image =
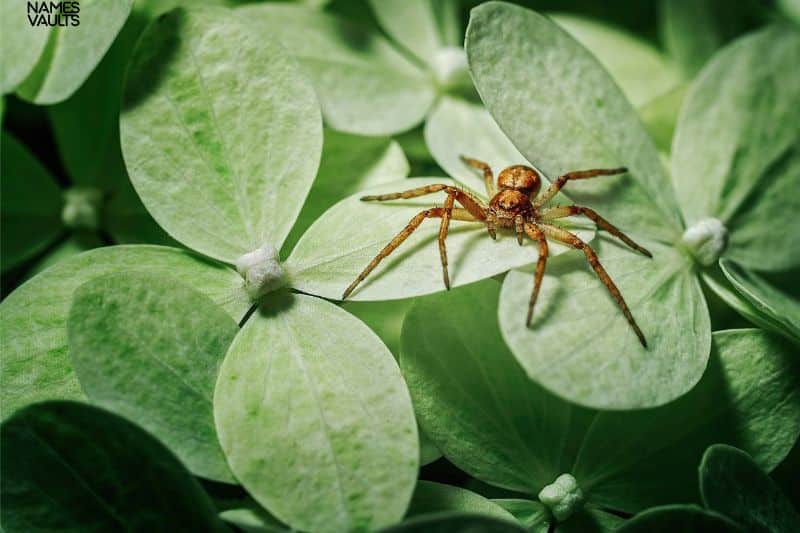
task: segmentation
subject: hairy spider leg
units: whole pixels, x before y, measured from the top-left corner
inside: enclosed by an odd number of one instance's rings
[[[568,181],[587,179],[599,176],[605,176],[621,174],[627,172],[627,167],[621,167],[610,169],[593,169],[570,172],[559,177],[542,193],[532,202],[534,208],[539,208],[554,197],[558,193],[560,189],[564,187]]]
[[[515,231],[517,238],[518,244],[521,246],[523,243],[523,237],[525,233],[525,227],[524,229],[525,221],[523,215],[517,215],[514,217]]]
[[[540,227],[546,236],[575,248],[583,251],[590,265],[602,282],[607,288],[611,295],[618,305],[643,346],[647,349],[647,342],[642,332],[638,326],[621,293],[599,261],[595,252],[590,246],[575,235],[561,228],[547,224],[540,224]]]
[[[443,279],[446,289],[450,290],[450,283],[448,269],[448,264],[445,240],[447,236],[449,228],[449,224],[453,211],[455,196],[452,194],[448,194],[444,204],[439,233],[438,238],[438,244],[443,274]]]
[[[466,192],[453,186],[444,184],[433,184],[400,192],[365,196],[360,199],[363,201],[386,201],[400,199],[409,199],[439,192],[444,191],[448,194],[454,195],[456,200],[474,216],[477,220],[482,221],[486,220],[485,208],[479,200]]]
[[[442,218],[445,212],[445,208],[431,208],[421,212],[411,219],[404,229],[395,236],[370,262],[367,266],[347,288],[343,293],[342,300],[346,299],[352,292],[369,274],[384,258],[388,256],[406,240],[420,225],[427,218]],[[457,208],[452,209],[451,218],[454,220],[478,222],[482,222],[465,209]],[[440,239],[442,234],[440,228]]]
[[[490,166],[486,163],[482,161],[462,155],[459,157],[464,163],[478,170],[482,171],[484,179],[486,191],[489,198],[493,197],[496,193],[493,174]]]
[[[526,321],[526,326],[530,326],[532,320],[534,307],[536,302],[542,281],[549,252],[547,241],[543,232],[534,224],[526,223],[524,227],[526,234],[532,239],[538,242],[539,246],[539,255],[535,272],[534,284],[530,299]]]
[[[545,221],[577,215],[583,215],[595,222],[598,227],[603,230],[618,238],[632,249],[648,257],[652,258],[652,254],[645,248],[639,245],[631,239],[615,226],[601,216],[595,211],[589,208],[576,205],[561,206],[543,209],[539,213],[539,219]]]

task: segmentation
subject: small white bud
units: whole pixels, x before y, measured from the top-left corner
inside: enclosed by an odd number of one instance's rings
[[[63,196],[64,200],[64,205],[62,211],[62,222],[69,228],[75,229],[96,230],[100,224],[100,213],[102,198],[102,194],[99,190],[89,187],[74,187],[65,191]]]
[[[280,263],[277,248],[267,244],[260,248],[239,257],[235,262],[236,269],[245,281],[245,287],[251,299],[255,300],[267,293],[275,290],[285,285],[285,272]]]
[[[728,231],[721,221],[715,218],[706,218],[698,221],[683,232],[682,241],[699,263],[705,266],[709,266],[715,263],[723,253],[728,243]]]
[[[549,509],[557,521],[561,522],[565,520],[576,511],[581,508],[584,501],[583,493],[573,475],[564,473],[560,475],[552,484],[546,486],[539,492],[538,497],[541,503]]]
[[[471,87],[471,83],[468,70],[468,64],[466,54],[463,48],[457,47],[445,47],[436,51],[431,59],[431,63],[438,83],[444,87],[450,87],[463,85]]]

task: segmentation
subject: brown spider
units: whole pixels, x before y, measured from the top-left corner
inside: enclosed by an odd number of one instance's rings
[[[445,241],[451,219],[484,223],[491,237],[496,240],[496,228],[511,228],[515,230],[518,242],[522,246],[524,234],[538,242],[539,250],[533,289],[529,303],[526,325],[530,326],[548,255],[547,237],[583,251],[589,263],[615,300],[643,346],[648,347],[645,338],[632,315],[619,290],[599,261],[593,249],[574,234],[561,227],[544,222],[575,215],[583,215],[595,222],[598,227],[617,237],[630,247],[648,257],[653,257],[650,252],[636,243],[590,208],[574,205],[541,208],[569,181],[625,173],[627,168],[595,169],[570,172],[559,177],[540,195],[541,179],[537,171],[530,167],[522,165],[511,166],[501,171],[497,179],[497,192],[493,182],[493,172],[487,163],[462,156],[465,163],[483,172],[486,190],[491,199],[488,206],[468,192],[446,184],[434,184],[396,193],[362,197],[361,201],[382,201],[413,198],[445,190],[447,197],[443,206],[427,209],[416,215],[401,232],[390,241],[344,291],[342,299],[346,299],[356,287],[383,259],[389,255],[415,231],[426,218],[441,218],[438,242],[445,287],[450,288]],[[455,201],[464,208],[454,208]]]

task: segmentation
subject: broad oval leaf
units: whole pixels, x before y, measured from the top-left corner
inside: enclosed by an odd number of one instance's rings
[[[515,518],[512,514],[487,498],[463,488],[429,481],[420,480],[417,484],[406,516],[414,516],[446,511],[460,511],[490,516],[514,522]]]
[[[17,413],[0,426],[0,449],[2,453],[2,519],[4,532],[13,533],[81,531],[226,531],[208,497],[194,478],[166,447],[146,432],[122,418],[104,410],[83,404],[59,401],[36,404]]]
[[[226,262],[233,262],[241,255],[268,244],[279,249],[298,214],[316,173],[322,142],[321,120],[313,89],[295,63],[281,47],[253,29],[231,11],[216,8],[190,10],[176,9],[156,19],[145,31],[137,45],[128,73],[120,125],[123,154],[131,180],[150,213],[170,235],[193,249]]]
[[[800,31],[787,26],[772,26],[766,29],[739,39],[714,56],[690,89],[680,115],[673,145],[672,174],[687,225],[708,217],[718,218],[730,230],[729,243],[725,256],[746,267],[758,270],[783,270],[800,263],[800,241],[794,232],[780,229],[796,226],[796,214],[800,208],[800,135],[800,119],[800,72],[786,68],[800,58]]]
[[[68,321],[68,332],[70,357],[82,389],[91,402],[121,415],[138,424],[165,443],[193,473],[216,481],[235,482],[219,445],[214,424],[212,401],[218,370],[229,345],[238,331],[237,323],[208,297],[186,285],[154,274],[123,272],[95,278],[82,285],[75,291]]]
[[[251,495],[280,520],[300,530],[321,531],[370,530],[394,523],[402,517],[413,491],[419,460],[418,436],[410,398],[393,357],[372,331],[341,308],[317,298],[284,292],[271,295],[257,312],[251,316],[231,346],[221,368],[214,399],[215,424],[231,470]]]
[[[2,217],[1,230],[2,253],[0,253],[0,264],[5,271],[24,262],[42,251],[65,230],[61,222],[62,197],[61,191],[48,171],[24,146],[3,130],[0,140],[2,151],[0,162],[0,182],[2,186],[0,213]]]
[[[383,529],[378,533],[523,533],[527,531],[519,525],[507,520],[477,514],[454,511],[448,511],[415,517],[388,528]]]
[[[677,531],[688,533],[746,533],[736,523],[717,513],[703,509],[695,505],[666,505],[647,510],[626,521],[618,531],[622,533],[673,533]]]
[[[623,30],[583,17],[566,14],[551,14],[550,18],[563,28],[598,59],[634,106],[638,107],[669,91],[682,80],[681,74],[656,48]]]
[[[445,195],[440,193],[408,200],[385,202],[361,202],[362,192],[341,201],[320,217],[302,237],[285,264],[293,287],[301,291],[333,299],[340,299],[344,290],[390,240],[402,230],[414,216],[425,209],[442,205]],[[349,297],[354,300],[381,300],[406,298],[445,290],[437,243],[439,219],[426,220],[391,256],[384,260]],[[536,261],[538,246],[529,240],[520,248],[513,233],[500,231],[495,242],[489,236],[483,223],[452,221],[446,243],[451,283],[453,287],[477,281]],[[397,192],[435,183],[454,184],[447,178],[412,178],[369,189],[368,194]],[[554,255],[566,251],[565,247],[555,244],[549,251]],[[578,233],[585,239],[592,239],[593,230],[582,230]]]
[[[766,530],[776,533],[788,533],[800,531],[800,516],[778,487],[744,451],[725,445],[714,445],[707,450],[700,465],[700,490],[704,504],[710,509],[731,518],[750,531]]]
[[[565,192],[578,202],[596,208],[616,225],[642,236],[672,242],[681,235],[682,225],[675,197],[656,149],[631,105],[596,59],[564,30],[547,18],[532,11],[506,3],[492,1],[473,8],[467,34],[466,47],[473,78],[484,103],[504,132],[526,158],[552,179],[569,171],[591,168],[628,167],[628,174],[569,184]]]
[[[707,447],[715,443],[726,443],[747,451],[761,468],[770,471],[788,454],[800,434],[800,367],[794,346],[782,338],[755,329],[716,331],[708,367],[700,383],[684,396],[669,404],[657,408],[630,412],[599,412],[585,436],[572,472],[595,505],[631,512],[679,500],[698,500],[696,467]]]
[[[403,325],[401,366],[410,390],[420,425],[448,459],[470,475],[494,485],[535,495],[546,485],[552,483],[561,472],[560,465],[570,463],[562,458],[563,448],[572,425],[579,428],[588,421],[584,410],[571,406],[530,381],[503,342],[496,320],[496,311],[501,285],[492,279],[448,292],[433,295],[417,302],[407,315]]]
[[[748,270],[729,260],[723,259],[719,262],[721,271],[737,292],[742,297],[751,305],[747,309],[742,310],[745,317],[753,321],[758,325],[779,333],[800,344],[800,303],[791,296],[781,291],[762,277]]]
[[[0,50],[0,94],[5,94],[11,92],[28,76],[35,66],[47,43],[51,28],[47,26],[31,26],[27,19],[27,5],[17,0],[1,0],[0,5],[0,34],[2,34],[2,50]]]
[[[238,12],[263,34],[267,34],[280,40],[301,63],[313,82],[327,123],[334,129],[364,135],[386,135],[406,130],[421,122],[434,101],[436,90],[432,75],[423,71],[407,59],[376,31],[309,7],[274,4],[261,4],[238,8]]]
[[[290,233],[283,245],[283,255],[287,256],[302,235],[315,220],[338,201],[363,189],[404,178],[409,174],[409,163],[399,143],[387,137],[367,137],[348,134],[325,128],[322,155],[319,170],[307,197]]]
[[[82,0],[80,4],[79,25],[73,25],[71,20],[66,26],[55,26],[50,28],[47,37],[47,42],[35,66],[17,89],[17,93],[23,98],[37,104],[52,104],[64,100],[74,93],[90,75],[110,46],[125,22],[131,10],[134,0]],[[25,41],[29,40],[39,42],[42,26],[31,26],[29,22],[21,17],[30,13],[23,13],[24,7],[22,2],[16,2],[18,7],[13,19],[28,32],[37,33],[36,37],[24,37]],[[32,16],[47,17],[46,12]],[[22,33],[19,29],[14,33]]]
[[[33,402],[51,399],[66,399],[79,400],[84,398],[70,361],[67,349],[67,320],[74,290],[90,279],[114,272],[150,272],[168,279],[190,280],[192,287],[208,296],[225,309],[237,322],[252,305],[243,287],[243,280],[235,271],[182,250],[165,247],[141,245],[105,247],[89,251],[62,261],[29,280],[9,295],[0,305],[0,351],[4,355],[0,360],[0,401],[4,418],[10,416],[16,409]]]
[[[632,329],[606,287],[590,267],[583,253],[577,252],[550,262],[547,267],[530,328],[525,326],[525,316],[533,284],[533,273],[511,272],[505,279],[499,305],[499,320],[504,339],[531,379],[563,398],[592,408],[625,409],[649,407],[663,404],[685,393],[700,379],[707,363],[711,339],[710,320],[701,288],[687,257],[673,247],[653,242],[639,241],[655,255],[651,259],[636,253],[605,234],[591,243],[601,263],[617,286],[648,342],[647,348],[642,347]]]
[[[681,234],[681,220],[674,194],[655,147],[630,104],[595,58],[563,29],[545,17],[529,10],[502,2],[488,2],[473,9],[467,31],[466,47],[473,79],[484,103],[508,137],[526,158],[552,179],[568,171],[592,168],[628,167],[629,174],[570,184],[565,191],[577,201],[597,208],[615,224],[638,235],[671,242]]]

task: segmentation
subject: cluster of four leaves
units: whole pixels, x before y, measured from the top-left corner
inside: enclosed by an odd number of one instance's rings
[[[281,50],[259,39],[228,14],[178,11],[151,27],[141,45],[130,76],[122,127],[126,161],[138,192],[157,220],[178,240],[203,254],[229,263],[268,242],[279,249],[313,180],[320,148],[320,124],[311,90]],[[267,296],[233,340],[221,372],[214,404],[220,440],[234,474],[263,505],[291,525],[299,528],[377,526],[401,517],[417,473],[416,428],[405,388],[387,351],[370,331],[342,310],[317,298],[280,291]],[[511,357],[495,326],[496,308],[480,314],[480,306],[497,301],[497,286],[490,280],[452,296],[466,299],[461,308],[432,299],[427,305],[440,306],[422,322],[429,327],[449,319],[443,309],[471,310],[459,325],[476,323],[465,331],[483,333],[471,344],[417,327],[403,341],[430,338],[428,346],[404,349],[403,363],[421,422],[449,458],[480,479],[508,487],[501,473],[513,468],[533,476],[512,486],[534,495],[562,470],[576,472],[592,503],[631,511],[661,499],[603,496],[602,484],[571,464],[569,444],[580,444],[600,422],[582,428],[579,414],[565,427],[546,427],[551,417],[524,417],[523,434],[542,434],[549,443],[515,458],[507,442],[493,442],[478,454],[475,441],[458,437],[470,450],[463,459],[447,442],[473,423],[465,413],[442,414],[450,404],[442,389],[425,395],[425,379],[443,388],[449,376],[422,372],[415,382],[413,363],[424,352],[429,361],[473,352],[492,368],[472,382],[459,359],[437,369],[452,372],[474,398],[492,398],[491,379],[520,379],[510,394],[525,392],[542,398],[532,409],[553,403],[552,418],[581,410],[533,385],[513,360],[514,355],[538,381],[573,401],[597,407],[644,407],[665,403],[692,386],[706,366],[709,326],[704,307],[690,300],[689,321],[670,330],[655,320],[664,313],[657,306],[640,314],[663,345],[646,362],[640,354],[623,363],[648,365],[620,377],[620,367],[608,353],[626,354],[632,349],[623,326],[605,323],[599,351],[561,347],[549,327],[576,327],[557,323],[529,332],[519,327],[521,302],[500,303],[503,335],[515,354]],[[77,292],[70,322],[70,349],[81,386],[70,372],[63,335],[47,347],[34,334],[27,340],[42,354],[59,355],[41,367],[43,381],[63,387],[37,394],[81,398],[80,385],[92,399],[122,412],[160,436],[200,476],[232,480],[215,437],[209,401],[221,349],[212,341],[209,364],[187,368],[171,358],[152,365],[165,351],[156,334],[146,360],[159,376],[95,388],[108,375],[94,359],[104,351],[112,368],[143,341],[127,333],[134,315],[146,330],[156,332],[180,313],[193,334],[175,341],[175,356],[199,345],[197,330],[228,342],[251,304],[238,276],[229,269],[171,249],[134,247],[95,251],[51,272],[15,295],[18,308],[36,292],[62,294],[61,307],[27,326],[35,333],[42,321],[63,327],[72,292],[83,280],[123,269],[154,272],[159,277],[116,274],[85,285]],[[419,206],[376,208],[349,199],[332,209],[305,234],[285,263],[290,287],[334,299],[357,270]],[[703,382],[685,398],[649,414],[654,420],[692,411],[706,391],[747,390],[747,373],[776,377],[775,393],[792,398],[786,411],[769,413],[771,423],[789,421],[798,404],[789,384],[794,373],[782,356],[756,358],[757,370],[736,368],[740,335],[752,353],[786,351],[782,345],[754,331],[730,333],[733,355],[714,358]],[[630,108],[589,56],[548,21],[501,4],[491,4],[474,14],[471,56],[480,55],[481,37],[497,37],[494,9],[526,26],[517,30],[555,40],[554,51],[588,63],[576,70],[599,77],[601,95],[618,114],[617,133],[639,125],[624,122]],[[156,395],[148,416],[125,410],[137,393],[128,388],[178,377],[197,401],[196,421],[200,434],[214,437],[194,449],[164,428],[177,417]],[[459,285],[530,263],[532,251],[502,242],[493,247],[477,240],[477,232],[461,231],[449,245],[462,264]],[[361,298],[384,299],[439,290],[436,256],[419,248],[364,288]],[[603,204],[627,226],[634,219],[655,238],[673,237],[636,186],[620,200]],[[778,439],[765,443],[761,427],[725,438],[749,450],[767,468],[784,456],[798,432],[788,423]],[[758,420],[774,407],[773,395],[764,393],[756,403],[709,401],[738,421]],[[691,264],[666,245],[655,245],[660,283],[690,272]],[[176,275],[223,306],[234,317],[226,320],[210,311],[211,302],[169,296]],[[628,164],[637,178],[656,166],[643,139],[621,138],[620,144],[639,157]],[[535,357],[560,358],[565,350],[579,353],[569,365],[536,362],[513,336],[530,334],[541,347]],[[591,414],[627,430],[632,444],[648,416]],[[491,87],[482,86],[480,65],[507,66],[501,61],[472,61],[478,89],[503,126],[503,105],[493,108]],[[564,272],[547,280],[554,286],[593,287],[565,260]],[[581,454],[590,471],[612,463],[599,445]],[[585,154],[573,131],[571,160],[608,161],[609,152]],[[634,487],[647,487],[648,472],[623,467],[620,476]],[[661,377],[681,353],[686,359],[671,379],[656,387],[646,373]],[[647,189],[657,197],[665,195],[662,170]],[[704,345],[675,350],[683,330],[696,331],[687,341]],[[557,137],[533,161],[542,166],[560,141]],[[530,276],[512,272],[504,283],[530,283]],[[507,408],[529,403],[500,402],[497,416],[508,419]],[[311,492],[318,510],[314,518],[304,512]],[[499,455],[490,473],[481,471],[481,461]],[[628,256],[618,256],[608,267],[628,268]],[[37,398],[23,385],[20,405]],[[683,280],[684,285],[703,303],[695,282]],[[585,356],[616,367],[598,370]],[[237,34],[237,51],[220,44]],[[595,379],[571,375],[582,365]],[[651,291],[659,284],[639,280],[633,283]],[[21,381],[31,379],[22,368],[11,368]],[[542,369],[555,367],[562,375],[541,376]],[[525,143],[505,126],[523,153]],[[421,304],[406,322],[427,311]],[[707,377],[714,366],[724,378]],[[676,466],[677,477],[693,462]],[[614,311],[597,313],[613,322]],[[445,404],[428,411],[425,402]],[[148,317],[141,307],[160,310]],[[632,261],[635,271],[650,266]],[[162,65],[165,51],[176,54]],[[602,244],[608,258],[615,248]],[[470,291],[489,291],[477,299]],[[215,319],[197,324],[203,314]],[[607,145],[618,149],[613,134]],[[430,231],[417,242],[430,242]],[[254,60],[260,69],[244,68]],[[26,342],[20,334],[11,343]]]

